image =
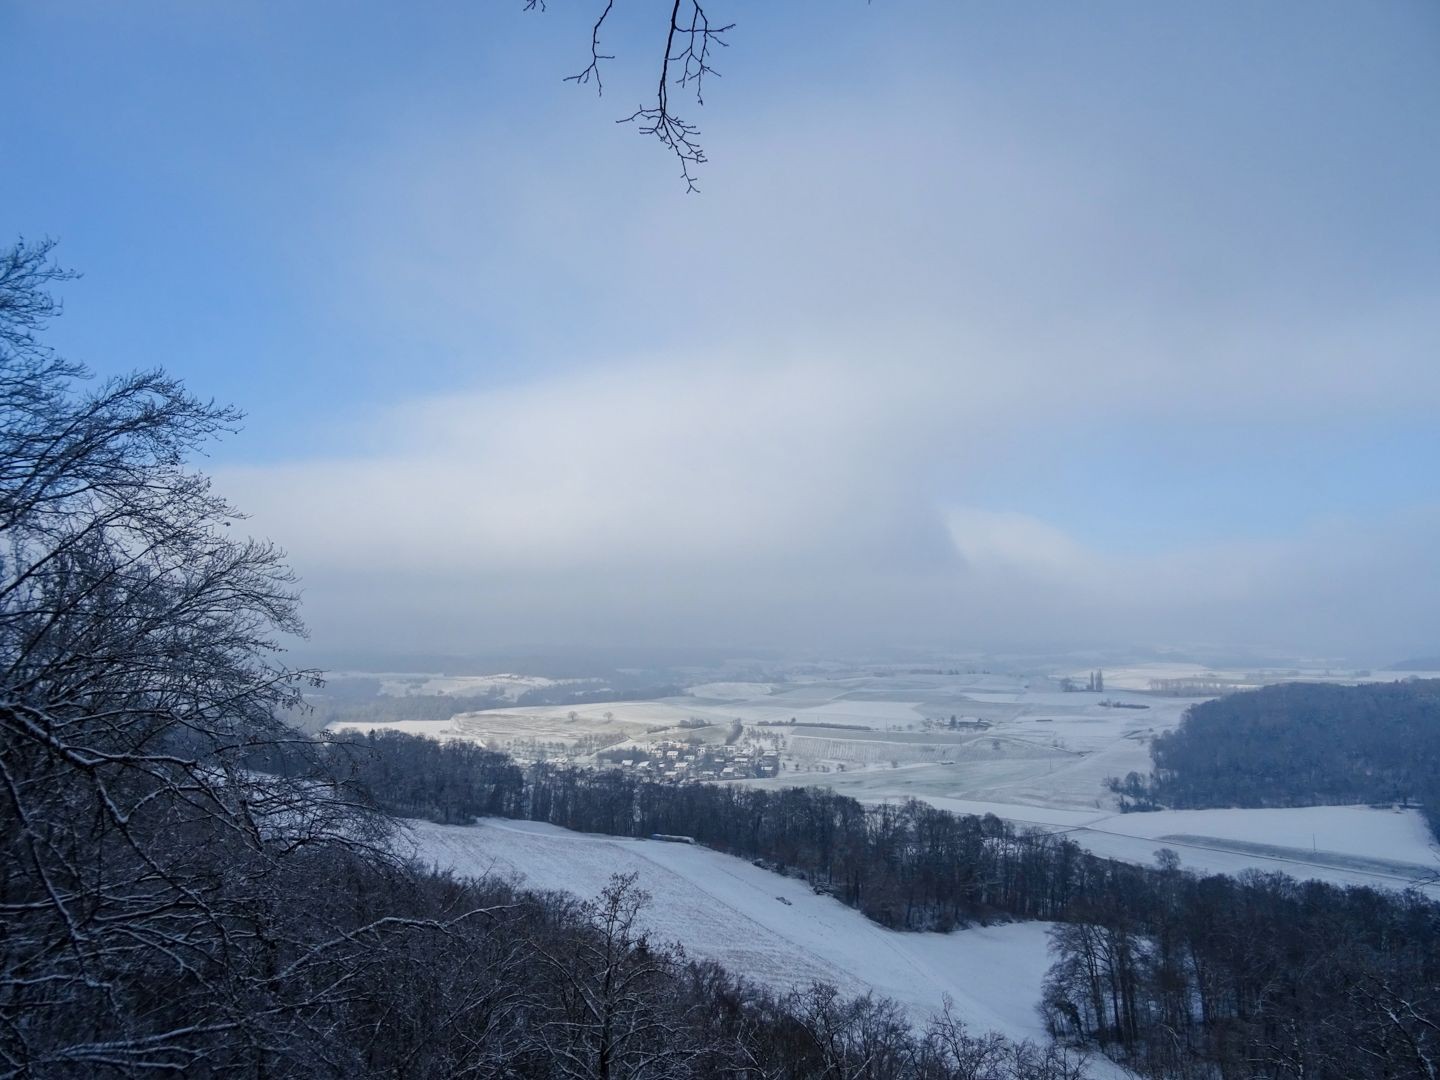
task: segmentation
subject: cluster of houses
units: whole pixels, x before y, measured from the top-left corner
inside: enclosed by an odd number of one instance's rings
[[[981,731],[988,730],[993,724],[989,721],[981,718],[965,719],[953,714],[947,720],[943,718],[924,718],[922,722],[922,728],[927,731],[939,729],[955,731]]]
[[[717,781],[774,776],[780,772],[779,751],[752,745],[710,745],[671,741],[661,741],[644,748],[634,747],[604,752],[600,757],[612,766],[623,771],[662,781],[683,782]]]

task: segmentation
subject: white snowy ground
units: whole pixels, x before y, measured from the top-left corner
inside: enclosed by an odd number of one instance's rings
[[[492,694],[513,701],[528,690],[551,687],[563,684],[578,684],[588,682],[583,679],[559,679],[540,676],[505,673],[457,676],[434,673],[347,670],[329,672],[327,677],[340,680],[359,679],[380,681],[379,692],[382,696],[401,697],[417,694],[485,695]]]
[[[884,929],[832,898],[818,895],[800,881],[762,870],[743,860],[696,846],[577,833],[540,823],[486,820],[474,826],[443,826],[422,822],[409,822],[415,853],[422,861],[466,875],[520,875],[528,887],[594,897],[615,873],[635,872],[652,899],[644,919],[647,927],[659,939],[681,942],[689,955],[717,960],[733,972],[779,991],[821,979],[852,995],[871,991],[898,1001],[921,1024],[951,996],[957,1012],[974,1030],[997,1030],[1014,1039],[1047,1040],[1037,1009],[1048,960],[1047,923],[1031,922],[972,928],[946,934],[901,933]]]
[[[1197,872],[1236,874],[1248,869],[1283,872],[1297,878],[1396,889],[1418,886],[1440,897],[1435,877],[1440,873],[1440,850],[1416,809],[1376,809],[1366,806],[1321,806],[1300,808],[1171,810],[1148,813],[1117,814],[918,795],[936,807],[964,814],[992,814],[1018,824],[1061,831],[1094,853],[1128,862],[1151,864],[1158,848],[1170,848],[1180,856],[1182,868]]]
[[[404,696],[411,693],[431,695],[436,694],[468,695],[497,694],[513,701],[528,690],[551,687],[563,682],[573,682],[577,680],[560,680],[537,676],[527,676],[507,673],[474,676],[416,675],[392,675],[381,679],[381,694],[389,696]]]
[[[1278,871],[1335,882],[1401,888],[1440,871],[1440,859],[1418,814],[1356,807],[1189,811],[1120,815],[1104,780],[1150,769],[1149,742],[1154,735],[1173,729],[1193,700],[1131,693],[1114,684],[1147,685],[1151,677],[1207,673],[1192,666],[1146,666],[1106,672],[1108,699],[1146,708],[1102,707],[1100,694],[1061,693],[1044,680],[1003,673],[949,676],[856,674],[781,683],[719,682],[694,687],[686,697],[654,701],[505,709],[456,717],[449,721],[342,726],[389,727],[439,738],[497,739],[503,746],[526,739],[573,744],[580,736],[609,734],[644,741],[666,727],[699,717],[724,728],[735,719],[784,739],[785,770],[778,777],[743,782],[766,788],[818,784],[870,803],[913,797],[959,812],[991,812],[1016,823],[1068,830],[1075,840],[1099,854],[1148,865],[1162,845],[1177,851],[1185,868],[1203,872]],[[980,734],[925,729],[923,720],[983,717],[991,726]]]
[[[1133,862],[1149,861],[1158,847],[1174,849],[1186,868],[1209,873],[1237,873],[1245,869],[1284,872],[1294,877],[1398,889],[1432,881],[1423,888],[1439,895],[1433,880],[1440,871],[1440,853],[1418,811],[1350,806],[1322,806],[1297,808],[1182,810],[1109,816],[1069,832],[1076,841],[1096,853]]]
[[[1357,670],[1319,666],[1308,666],[1300,669],[1254,668],[1213,668],[1191,663],[1152,662],[1104,669],[1104,679],[1107,690],[1147,690],[1154,679],[1195,678],[1216,678],[1245,685],[1257,685],[1297,678],[1313,682],[1348,684],[1392,681],[1409,677],[1432,678],[1440,674],[1432,671]],[[1089,674],[1088,669],[1076,669],[1065,673],[1083,683]]]

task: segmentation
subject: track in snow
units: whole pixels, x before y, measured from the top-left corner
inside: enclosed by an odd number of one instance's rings
[[[441,826],[423,822],[408,822],[415,853],[423,861],[467,875],[516,874],[531,888],[595,896],[614,873],[634,872],[653,900],[644,918],[646,927],[658,939],[680,942],[690,955],[712,959],[759,984],[781,991],[816,980],[831,983],[849,995],[873,992],[896,1000],[920,1023],[939,1010],[946,995],[972,1029],[999,1031],[1012,1038],[1047,1039],[1036,1009],[1048,961],[1047,923],[1030,922],[971,928],[948,934],[899,933],[881,927],[832,898],[815,894],[807,885],[702,847],[577,833],[538,823],[485,821],[475,826]]]

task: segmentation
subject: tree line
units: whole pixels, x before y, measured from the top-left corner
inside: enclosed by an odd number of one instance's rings
[[[978,918],[1045,918],[1102,932],[1084,941],[1057,936],[1062,964],[1048,1003],[1057,1032],[1138,1062],[1157,1077],[1176,1060],[1204,1075],[1328,1078],[1434,1076],[1436,908],[1422,899],[1268,879],[1201,879],[1096,860],[1058,837],[1017,833],[993,818],[958,818],[919,806],[867,808],[829,793],[642,785],[610,774],[518,765],[480,749],[384,737],[344,745],[306,737],[282,721],[316,677],[281,662],[283,637],[303,632],[293,579],[275,547],[244,536],[239,516],[186,461],[240,419],[155,370],[88,384],[85,370],[46,349],[39,332],[57,310],[47,287],[66,276],[44,242],[0,251],[0,1077],[504,1078],[862,1080],[1075,1080],[1080,1070],[1070,1052],[971,1035],[945,1016],[917,1033],[889,1002],[843,999],[825,986],[769,997],[711,966],[693,964],[636,931],[641,895],[623,878],[593,902],[521,894],[501,883],[462,881],[396,859],[387,811],[455,821],[492,813],[626,835],[671,831],[793,871],[892,927],[943,927]],[[1337,1031],[1353,1033],[1348,1063],[1336,1065]]]
[[[331,749],[283,723],[315,676],[279,661],[282,638],[302,632],[293,580],[275,547],[244,536],[238,515],[185,461],[239,416],[194,396],[161,370],[98,381],[45,347],[40,331],[58,309],[48,287],[69,275],[52,261],[50,243],[19,243],[0,253],[0,1077],[31,1080],[107,1077],[264,1078],[712,1080],[1078,1080],[1074,1054],[970,1034],[944,1018],[918,1033],[885,1001],[843,999],[823,986],[773,998],[645,938],[635,920],[644,900],[632,880],[618,879],[595,901],[520,893],[502,882],[461,880],[398,860],[388,836],[394,822],[335,774]],[[397,779],[392,799],[420,799]]]
[[[1175,730],[1155,737],[1151,747],[1154,768],[1148,778],[1133,774],[1111,786],[1135,807],[1270,807],[1357,803],[1418,804],[1435,834],[1440,837],[1440,680],[1411,680],[1343,686],[1307,683],[1285,683],[1228,695],[1190,707]]]
[[[575,688],[563,684],[530,688],[512,698],[502,687],[483,693],[385,695],[379,692],[379,680],[346,679],[348,693],[344,696],[309,695],[283,718],[293,726],[316,732],[333,723],[389,723],[414,720],[445,721],[465,713],[539,706],[575,705],[654,700],[683,694],[683,688],[672,684],[627,687]],[[373,685],[373,691],[366,694],[367,684]]]
[[[329,747],[342,773],[389,812],[455,824],[483,815],[542,821],[576,830],[642,838],[655,833],[688,835],[707,846],[796,875],[886,926],[902,930],[943,930],[978,921],[1018,918],[1056,921],[1053,966],[1042,1005],[1053,1034],[1078,1045],[1095,1047],[1155,1078],[1388,1078],[1433,1076],[1440,1053],[1440,907],[1421,895],[1296,881],[1278,873],[1199,877],[1182,871],[1173,852],[1162,852],[1154,869],[1101,858],[1052,833],[1018,830],[997,818],[955,815],[918,802],[870,807],[825,789],[656,784],[623,774],[543,764],[522,767],[503,754],[391,732]]]

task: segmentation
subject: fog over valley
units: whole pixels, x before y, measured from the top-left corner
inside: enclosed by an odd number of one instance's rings
[[[0,7],[0,208],[0,909],[0,1080],[1435,1080],[1440,1071],[1440,8],[1431,1],[1006,4],[590,0],[12,1]]]

